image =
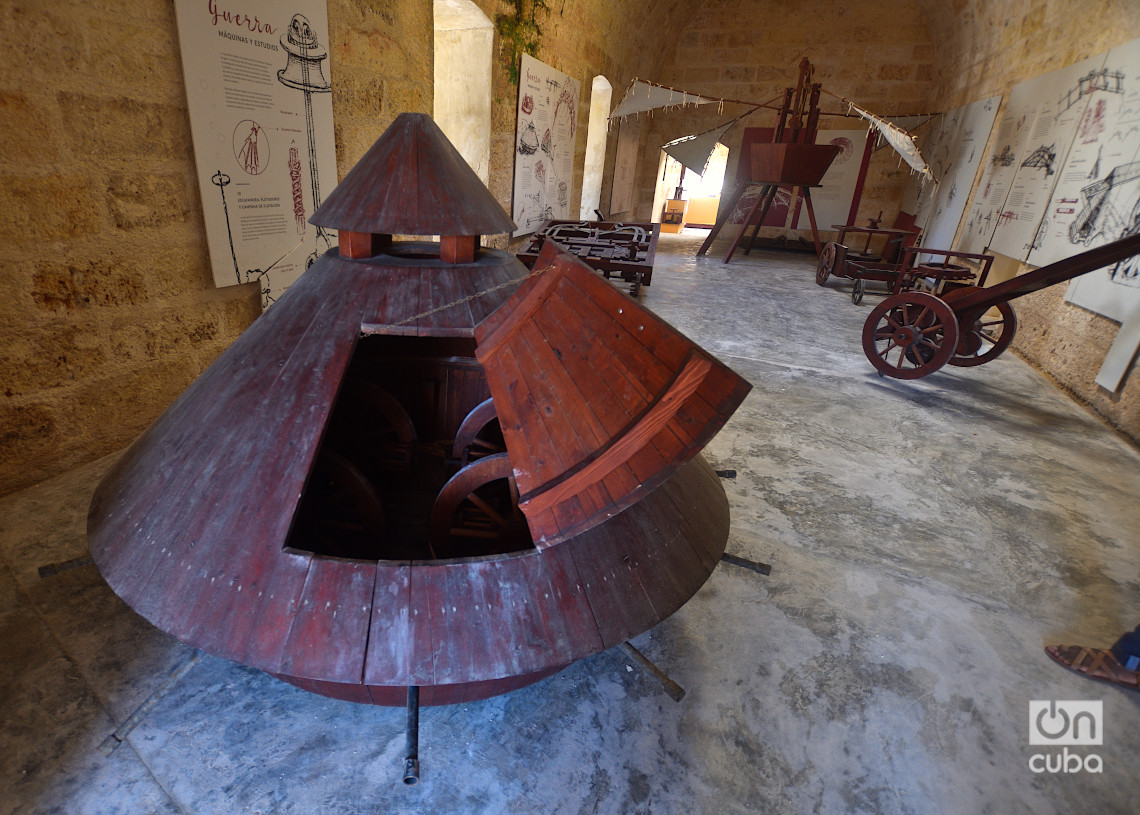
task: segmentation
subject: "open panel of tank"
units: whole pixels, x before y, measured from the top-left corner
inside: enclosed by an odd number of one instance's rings
[[[518,508],[518,495],[483,369],[474,356],[474,340],[366,335],[359,340],[327,426],[286,543],[287,547],[327,556],[369,560],[421,560],[495,555],[534,548],[526,521]]]

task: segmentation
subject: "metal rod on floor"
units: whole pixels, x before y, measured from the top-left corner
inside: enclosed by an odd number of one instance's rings
[[[763,575],[770,575],[772,567],[768,564],[754,561],[725,552],[722,554],[721,561],[727,563],[751,570]]]
[[[680,702],[686,694],[686,690],[674,681],[629,642],[623,642],[621,646],[640,666],[654,676],[662,685],[667,694],[676,701]]]
[[[409,686],[407,698],[406,751],[405,757],[403,781],[405,785],[416,785],[419,781],[418,738],[419,710],[419,686]]]

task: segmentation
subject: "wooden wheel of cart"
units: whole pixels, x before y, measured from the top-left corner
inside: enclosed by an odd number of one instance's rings
[[[866,280],[861,277],[855,279],[851,295],[852,304],[858,305],[861,303],[864,296],[866,285]]]
[[[429,542],[434,558],[449,558],[490,555],[527,549],[533,546],[526,520],[518,507],[518,494],[509,457],[505,452],[478,459],[459,470],[445,485],[437,497],[429,520]]]
[[[823,246],[818,260],[815,279],[818,285],[823,286],[831,275],[836,273],[837,267],[840,262],[840,251],[841,245],[835,242],[829,242]]]
[[[971,367],[991,361],[1003,353],[1011,343],[1016,333],[1017,323],[1015,312],[1008,302],[998,302],[995,307],[999,315],[993,316],[988,311],[971,320],[969,315],[962,315],[971,323],[967,326],[965,322],[959,325],[960,335],[955,355],[949,360],[949,364],[960,367]],[[955,299],[980,290],[977,286],[966,286],[947,293],[944,300],[952,305]]]
[[[471,461],[490,455],[505,452],[506,448],[498,422],[498,418],[493,399],[488,398],[473,409],[464,420],[457,432],[452,451],[452,457],[459,460],[464,466]]]
[[[376,559],[385,540],[387,523],[381,498],[365,474],[344,456],[325,448],[318,454],[305,488],[295,523],[298,541],[304,541],[306,550],[321,554],[338,557]]]
[[[958,344],[958,324],[953,310],[941,299],[925,292],[909,291],[890,296],[873,310],[864,325],[862,340],[865,354],[880,374],[900,379],[916,379],[930,374],[944,366],[954,354]]]
[[[390,394],[376,384],[360,379],[353,378],[345,381],[329,426],[327,440],[328,446],[351,458],[363,469],[375,476],[391,477],[405,475],[410,469],[417,433],[411,419],[401,404]]]

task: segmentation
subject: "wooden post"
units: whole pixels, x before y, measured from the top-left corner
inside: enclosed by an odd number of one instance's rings
[[[391,245],[392,236],[387,234],[366,233],[338,230],[338,245],[339,253],[342,257],[355,258],[366,258],[374,256]]]
[[[440,237],[440,257],[443,262],[456,264],[473,262],[479,242],[479,235],[465,235],[459,236],[445,235]]]

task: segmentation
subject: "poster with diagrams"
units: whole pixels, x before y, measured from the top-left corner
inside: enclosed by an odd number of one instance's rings
[[[1048,192],[1041,192],[1041,184],[1047,184],[1050,191],[1055,173],[1056,157],[1050,165],[1049,154],[1066,153],[1070,144],[1060,142],[1061,132],[1055,128],[1054,114],[1060,107],[1060,88],[1076,81],[1082,73],[1093,69],[1102,59],[1093,58],[1020,83],[1012,89],[998,125],[993,148],[984,160],[981,176],[957,247],[965,251],[982,252],[990,248],[1013,257],[1025,259],[1048,201]],[[1065,111],[1065,121],[1075,129],[1074,113],[1071,107]],[[1024,162],[1026,170],[1017,178]],[[996,236],[1000,223],[1002,235]]]
[[[521,58],[515,151],[515,165],[512,216],[518,227],[515,236],[531,233],[549,219],[569,219],[572,190],[575,138],[580,90],[580,82],[523,53]]]
[[[1006,200],[997,218],[990,247],[992,251],[1023,261],[1031,251],[1054,188],[1088,103],[1088,96],[1077,92],[1082,77],[1099,70],[1103,66],[1104,54],[1049,73],[1030,82],[1031,92],[1025,95],[1025,136],[1020,153],[1015,163]],[[1010,95],[1018,93],[1019,84]]]
[[[244,0],[239,12],[196,0],[174,0],[197,170],[215,284],[221,286],[257,281],[261,289],[263,306],[271,305],[312,262],[336,243],[336,236],[306,222],[337,181],[328,50],[329,38],[325,0],[296,0],[287,4],[270,0]]]
[[[1081,76],[1070,92],[1086,97],[1085,110],[1064,166],[1059,170],[1057,184],[1028,262],[1038,267],[1140,231],[1140,40],[1109,51],[1102,67]],[[1068,301],[1122,322],[1140,307],[1140,260],[1133,258],[1073,280],[1066,294]]]
[[[1001,97],[993,96],[955,109],[932,119],[923,126],[920,150],[930,166],[936,183],[917,177],[912,180],[909,198],[914,209],[906,209],[909,202],[904,202],[904,210],[916,212],[916,225],[923,228],[922,245],[943,249],[950,249],[967,202],[970,190],[982,161],[987,141],[995,121]]]
[[[811,190],[811,199],[818,228],[823,231],[831,230],[833,225],[847,223],[855,188],[857,184],[868,135],[867,129],[819,131],[816,138],[816,144],[832,144],[840,147],[840,151],[821,180],[820,186]],[[794,229],[811,229],[806,208],[800,207],[798,211]]]

